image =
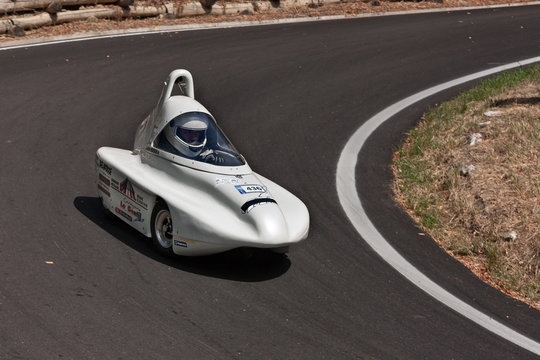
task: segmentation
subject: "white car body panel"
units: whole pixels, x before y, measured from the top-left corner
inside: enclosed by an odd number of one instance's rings
[[[151,224],[152,214],[158,198],[166,203],[171,215],[173,224],[173,253],[181,255],[205,255],[221,252],[240,247],[283,248],[297,243],[307,238],[309,226],[309,213],[302,201],[280,186],[251,170],[247,163],[237,166],[215,165],[193,160],[164,151],[154,146],[154,141],[171,120],[184,112],[197,111],[211,115],[206,109],[192,98],[193,88],[191,75],[185,70],[175,70],[170,74],[156,108],[143,122],[138,130],[133,151],[106,147],[97,150],[96,159],[98,193],[106,209],[148,237],[152,236]],[[172,85],[178,77],[183,77],[187,96],[171,96]]]

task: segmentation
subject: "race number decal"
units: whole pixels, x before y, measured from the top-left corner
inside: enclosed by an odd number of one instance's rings
[[[241,194],[262,193],[266,193],[266,189],[261,185],[255,184],[252,184],[248,185],[235,185],[235,187],[240,193]]]

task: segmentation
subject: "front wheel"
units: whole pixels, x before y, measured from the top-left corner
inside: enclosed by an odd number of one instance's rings
[[[173,242],[173,224],[170,212],[166,204],[158,202],[155,207],[152,214],[151,226],[153,243],[159,252],[168,256],[173,254],[172,246]]]

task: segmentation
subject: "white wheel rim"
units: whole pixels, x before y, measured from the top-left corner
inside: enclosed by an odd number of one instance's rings
[[[173,236],[172,232],[173,228],[172,221],[169,211],[165,210],[160,210],[156,216],[155,225],[155,234],[158,241],[160,245],[164,248],[170,248],[172,245],[172,240]]]

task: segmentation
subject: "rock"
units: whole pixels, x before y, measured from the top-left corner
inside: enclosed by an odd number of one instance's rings
[[[21,37],[25,36],[25,32],[23,28],[19,26],[15,25],[16,26],[12,26],[8,31],[9,35],[17,37]]]
[[[133,5],[134,4],[134,0],[118,0],[116,3],[117,5],[122,7],[124,8],[128,8],[128,7]]]
[[[375,0],[371,2],[371,5],[374,6],[379,6],[381,5],[379,1]]]
[[[482,135],[479,133],[472,133],[474,134],[470,134],[467,138],[467,141],[470,146],[472,146],[476,144],[481,141],[482,141]]]
[[[216,0],[200,0],[201,5],[206,8],[210,8],[215,4]]]
[[[62,4],[59,2],[52,2],[54,3],[50,3],[45,10],[47,12],[51,14],[55,14],[61,11],[62,9]]]
[[[512,231],[504,235],[503,236],[504,241],[509,241],[507,242],[514,241],[517,239],[517,233],[514,231]]]
[[[473,171],[477,168],[473,165],[465,165],[467,166],[463,166],[460,170],[460,175],[466,177],[468,177],[472,171]]]
[[[270,0],[270,3],[273,8],[279,8],[280,6],[280,0]]]
[[[488,117],[496,117],[502,115],[502,112],[500,111],[488,111],[482,114],[485,116]]]
[[[483,127],[485,127],[491,124],[491,121],[484,121],[486,122],[482,122],[478,123],[478,126]]]

